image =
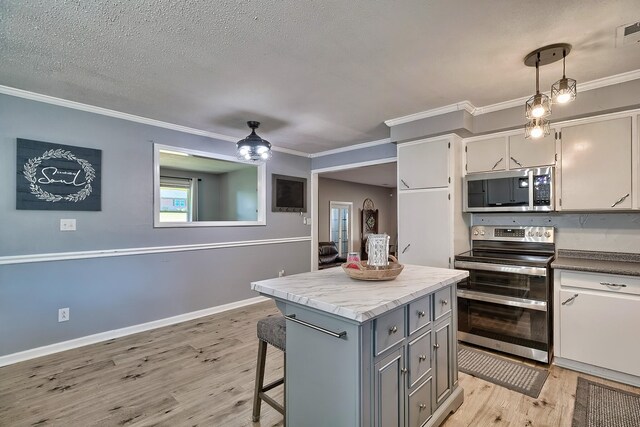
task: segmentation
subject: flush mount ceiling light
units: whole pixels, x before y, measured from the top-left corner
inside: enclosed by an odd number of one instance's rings
[[[551,105],[553,97],[555,103],[565,103],[575,98],[576,84],[575,80],[571,79],[567,79],[563,69],[563,78],[557,82],[552,87],[552,99],[539,91],[539,67],[545,65],[555,62],[562,59],[564,60],[571,50],[571,45],[563,43],[550,45],[537,49],[527,55],[524,60],[524,65],[536,68],[536,93],[525,103],[525,116],[528,121],[525,127],[525,137],[535,139],[543,137],[550,134],[550,126],[549,122],[546,118],[551,115]]]
[[[261,122],[253,121],[248,121],[247,124],[252,130],[250,135],[236,143],[238,158],[243,160],[260,161],[268,160],[271,156],[271,144],[257,135],[255,131],[259,126]]]

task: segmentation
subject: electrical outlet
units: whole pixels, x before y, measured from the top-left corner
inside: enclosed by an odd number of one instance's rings
[[[278,277],[282,277],[285,276],[285,270],[283,269],[278,272]]]
[[[58,310],[58,322],[64,322],[69,320],[70,309],[68,308],[62,308]]]
[[[312,218],[310,217],[304,217],[304,224],[307,225],[312,225]]]
[[[76,231],[76,219],[60,219],[60,231]]]

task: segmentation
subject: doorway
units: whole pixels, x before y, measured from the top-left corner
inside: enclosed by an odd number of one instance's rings
[[[346,258],[348,253],[353,250],[353,243],[352,235],[353,231],[352,227],[353,203],[347,202],[330,201],[330,222],[329,226],[330,234],[330,240],[336,243],[339,253],[339,257]]]

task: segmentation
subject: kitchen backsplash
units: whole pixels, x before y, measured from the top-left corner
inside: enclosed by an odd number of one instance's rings
[[[472,214],[472,225],[515,225],[538,226],[556,226],[556,248],[561,249],[573,249],[640,253],[640,213],[560,213],[542,214],[493,213],[489,214]]]

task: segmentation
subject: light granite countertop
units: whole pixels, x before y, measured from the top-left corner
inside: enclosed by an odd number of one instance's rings
[[[559,249],[556,259],[552,262],[551,267],[555,269],[559,269],[590,272],[625,275],[636,276],[640,276],[640,254],[630,253],[607,252]]]
[[[405,265],[404,270],[394,281],[361,281],[352,279],[339,267],[260,281],[251,283],[251,289],[267,296],[303,305],[362,323],[404,304],[468,277],[468,271],[410,265]]]

